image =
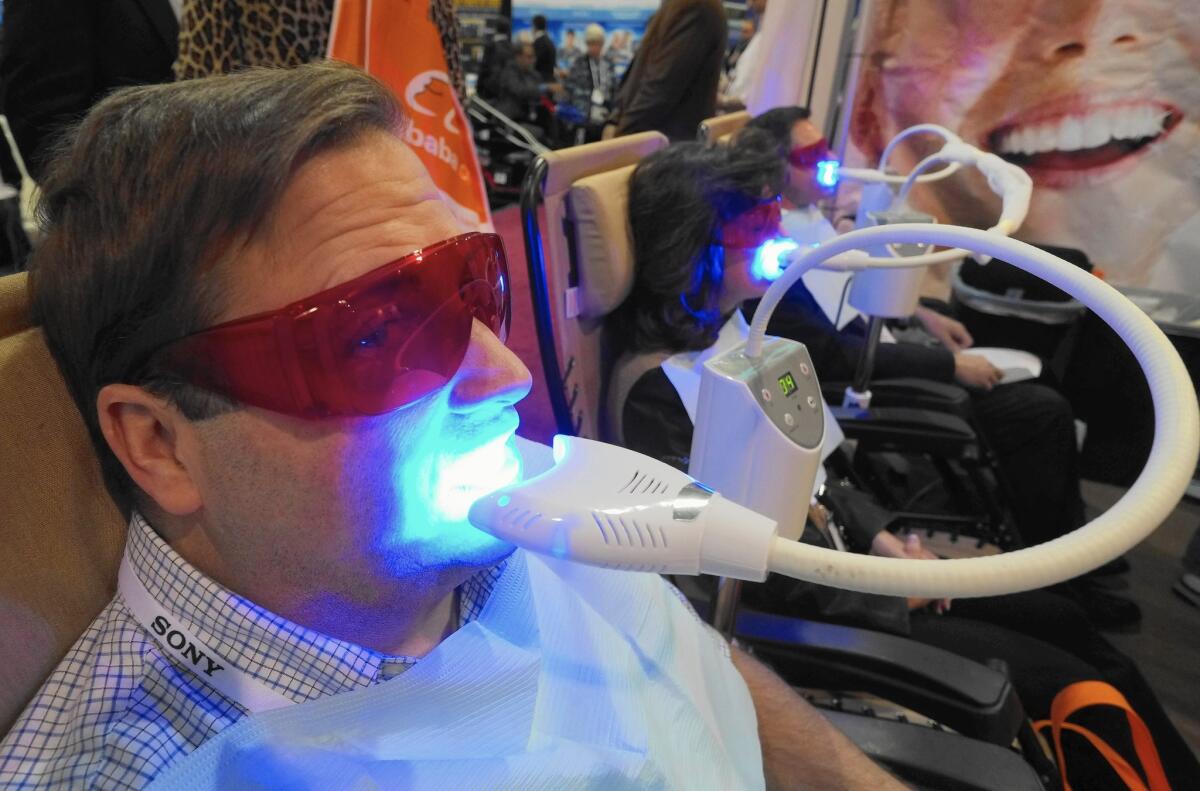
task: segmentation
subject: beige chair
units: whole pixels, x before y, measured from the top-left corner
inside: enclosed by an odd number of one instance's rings
[[[539,346],[557,432],[593,438],[604,437],[604,387],[607,351],[604,341],[604,317],[623,301],[633,284],[633,257],[626,215],[628,180],[635,165],[643,157],[668,145],[667,137],[654,131],[541,154],[532,165],[522,191],[522,214]]]
[[[746,111],[739,111],[707,119],[701,122],[698,129],[698,139],[702,142],[726,142],[752,119],[750,113]]]
[[[103,486],[100,469],[82,421],[47,348],[41,330],[31,325],[25,273],[0,278],[0,475],[4,476],[0,489],[0,734],[6,733],[26,703],[115,591],[117,569],[125,535],[125,521]]]

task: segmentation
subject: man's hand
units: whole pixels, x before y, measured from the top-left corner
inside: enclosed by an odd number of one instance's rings
[[[913,533],[907,534],[903,541],[886,530],[882,530],[873,539],[870,554],[900,559],[925,560],[940,560],[938,556],[922,546],[919,537]],[[920,597],[908,597],[907,602],[910,610],[922,609],[934,603],[939,614],[950,610],[951,599],[936,600]]]
[[[944,346],[952,352],[956,353],[973,345],[973,338],[962,323],[956,320],[923,306],[918,306],[914,315],[919,320],[926,330]]]
[[[963,386],[989,391],[998,384],[1003,376],[1003,371],[982,356],[974,354],[959,352],[954,355],[955,369],[954,377]]]
[[[755,706],[767,789],[807,789],[892,791],[904,787],[875,764],[785,682],[756,660],[737,648],[731,648],[734,665],[745,680]]]

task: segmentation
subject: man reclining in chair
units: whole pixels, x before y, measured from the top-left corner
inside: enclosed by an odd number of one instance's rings
[[[893,787],[897,785],[764,667],[726,645],[656,576],[548,564],[472,529],[463,518],[472,498],[514,478],[515,403],[530,390],[530,373],[502,343],[509,311],[504,256],[497,236],[463,233],[414,153],[402,142],[403,120],[394,96],[372,78],[346,66],[324,64],[120,91],[99,104],[69,138],[43,184],[46,236],[33,261],[31,287],[37,317],[96,445],[110,490],[131,519],[117,595],[75,645],[0,744],[0,786],[115,788],[150,784],[432,787],[760,787]]]

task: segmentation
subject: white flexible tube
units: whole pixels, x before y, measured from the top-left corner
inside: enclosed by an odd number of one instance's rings
[[[930,123],[915,125],[900,131],[885,147],[880,157],[877,167],[878,172],[886,172],[890,157],[900,142],[915,134],[925,133],[937,135],[942,138],[944,142],[961,142],[961,138],[957,134],[942,126]]]
[[[896,184],[903,184],[910,176],[887,173],[887,167],[890,157],[900,142],[914,134],[925,133],[934,134],[942,138],[946,143],[961,142],[960,137],[947,128],[934,124],[918,124],[900,131],[887,145],[880,156],[879,162],[875,170],[860,168],[839,168],[839,174],[841,178],[864,182]],[[945,168],[933,173],[919,174],[916,180],[920,183],[926,183],[943,179],[952,175],[962,168],[962,163],[952,162]]]
[[[997,223],[988,230],[1006,235],[1013,233],[1021,226],[1029,208],[1032,190],[1032,180],[1023,170],[992,154],[988,154],[960,141],[955,136],[938,152],[925,158],[905,177],[898,198],[903,202],[913,185],[923,181],[922,171],[937,164],[951,163],[952,167],[933,174],[940,178],[968,163],[983,173],[990,187],[1002,200],[1001,216]],[[967,250],[952,248],[933,253],[904,257],[904,264],[897,264],[895,258],[877,258],[832,259],[821,264],[822,269],[838,271],[882,267],[918,267],[957,262],[969,254]]]
[[[1113,328],[1132,351],[1148,380],[1155,412],[1155,436],[1148,461],[1132,487],[1108,511],[1086,525],[1059,538],[1036,547],[994,556],[925,563],[850,554],[782,540],[774,542],[768,567],[783,575],[845,589],[891,595],[937,597],[978,597],[1032,589],[1071,579],[1129,550],[1156,529],[1179,501],[1191,480],[1200,444],[1200,408],[1186,368],[1165,335],[1144,313],[1113,288],[1059,258],[1030,245],[993,233],[954,226],[900,224],[856,230],[828,241],[803,256],[793,277],[791,266],[770,288],[757,309],[745,350],[749,357],[760,356],[767,323],[784,293],[806,268],[850,250],[889,244],[934,244],[961,247],[1002,259],[1051,283],[1082,302]]]
[[[857,256],[842,255],[824,261],[813,267],[831,271],[854,271],[878,268],[915,268],[959,261],[970,253],[957,247],[945,250],[914,256],[908,256],[884,258],[861,255]],[[797,257],[793,261],[799,262],[801,258]],[[788,269],[795,265],[789,264]]]
[[[872,183],[903,184],[909,176],[900,174],[889,174],[882,171],[859,168],[847,168],[843,167],[838,170],[839,178]],[[962,166],[960,163],[950,163],[947,167],[932,173],[926,173],[919,176],[917,181],[922,184],[947,178],[960,170]]]
[[[944,150],[940,151],[921,160],[905,178],[898,192],[897,197],[901,202],[906,201],[909,193],[924,171],[938,164],[956,162],[946,156]]]

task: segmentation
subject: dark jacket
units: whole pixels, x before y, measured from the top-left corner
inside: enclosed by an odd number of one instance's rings
[[[486,44],[480,65],[479,78],[477,89],[480,96],[485,99],[494,99],[499,90],[499,81],[505,67],[514,59],[514,48],[510,39],[502,35],[497,35]]]
[[[499,75],[495,105],[498,110],[517,122],[530,121],[534,104],[541,96],[541,85],[538,74],[534,71],[522,68],[515,60],[511,60]]]
[[[617,103],[618,135],[653,130],[660,131],[673,141],[695,139],[699,123],[715,114],[717,90],[727,39],[726,19],[720,0],[665,0],[648,29],[645,37],[623,81]]]
[[[556,47],[548,35],[537,35],[533,42],[535,61],[534,69],[540,76],[543,82],[553,82],[557,55]]]
[[[604,108],[610,108],[614,97],[616,85],[611,62],[602,57],[594,62],[585,54],[575,59],[564,82],[570,104],[582,115],[586,122],[591,122],[593,88],[599,87],[604,95]],[[598,78],[599,86],[595,82],[594,77]]]
[[[179,27],[168,0],[26,0],[5,3],[3,45],[0,51],[0,80],[3,84],[3,104],[18,144],[36,181],[41,177],[50,144],[63,126],[82,117],[103,96],[116,87],[172,81]]]

